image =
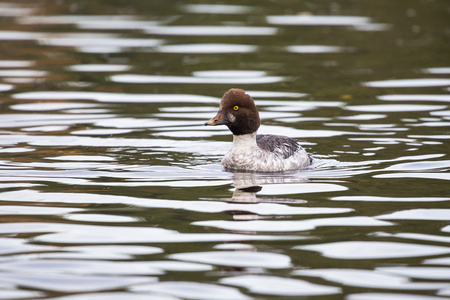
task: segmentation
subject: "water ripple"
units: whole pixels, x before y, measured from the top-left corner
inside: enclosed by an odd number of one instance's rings
[[[152,27],[145,27],[144,32],[155,35],[164,35],[207,36],[261,36],[274,35],[278,32],[278,28],[266,27],[255,27],[225,26],[154,26]]]
[[[46,290],[69,293],[82,292],[89,292],[105,290],[117,289],[126,287],[130,285],[147,283],[156,281],[156,278],[148,277],[116,276],[109,276],[106,278],[103,276],[55,274],[40,274],[38,278],[34,275],[15,273],[0,273],[0,277],[3,282],[13,284],[24,286],[30,288]]]
[[[154,47],[154,51],[164,53],[172,53],[195,54],[216,54],[239,53],[252,53],[257,51],[258,47],[253,45],[235,44],[208,43],[207,43],[201,44],[184,44],[172,45],[158,46]]]
[[[393,223],[378,220],[368,217],[341,217],[333,218],[319,218],[308,220],[289,221],[281,220],[274,221],[266,220],[258,220],[243,222],[229,221],[215,220],[194,222],[192,225],[217,227],[218,228],[243,232],[250,231],[258,232],[262,231],[267,232],[278,232],[301,231],[312,230],[318,227],[327,226],[392,226]]]
[[[442,78],[419,78],[415,79],[408,79],[390,80],[374,81],[362,83],[363,86],[378,88],[402,88],[425,87],[433,87],[446,86],[450,85],[450,79]]]
[[[354,25],[365,24],[370,22],[370,18],[366,17],[354,16],[328,16],[310,15],[304,14],[306,15],[295,15],[273,16],[267,16],[266,19],[269,24],[280,25],[310,26],[345,26]]]
[[[248,240],[291,240],[300,239],[299,237],[293,236],[250,235],[236,234],[181,233],[176,231],[159,228],[139,227],[84,225],[53,223],[23,223],[5,223],[0,225],[0,233],[13,233],[26,232],[30,233],[53,232],[35,237],[35,241],[47,243],[74,244],[108,244],[112,243],[116,244],[141,243],[169,243],[218,242]]]
[[[249,275],[243,275],[241,276],[230,277],[221,279],[220,282],[225,284],[243,287],[248,289],[254,293],[270,295],[289,296],[304,296],[327,295],[341,293],[341,288],[323,285],[314,284],[303,280],[271,276]]]
[[[197,299],[201,300],[205,299],[216,300],[226,300],[230,299],[241,300],[248,300],[253,298],[246,296],[234,288],[222,286],[215,284],[180,281],[167,281],[153,284],[135,286],[130,290],[141,293],[153,292],[180,297],[187,299]]]
[[[439,255],[450,253],[450,247],[435,246],[419,244],[411,244],[391,242],[373,241],[348,241],[346,242],[340,242],[301,246],[297,246],[293,249],[302,250],[317,251],[326,257],[340,259],[369,259],[392,258],[403,258],[407,257]]]
[[[115,1],[3,1],[0,5],[0,105],[0,298],[39,298],[65,300],[138,300],[297,298],[317,296],[322,299],[443,299],[450,294],[449,195],[446,183],[450,180],[448,151],[450,114],[448,47],[443,38],[446,34],[445,2],[387,1],[380,3],[336,0],[324,5],[300,1],[285,3],[259,2],[255,5],[189,4],[173,1],[127,1],[125,6]],[[308,168],[284,174],[232,173],[219,164],[233,143],[227,126],[207,127],[202,125],[218,111],[220,99],[228,88],[243,88],[255,100],[261,118],[260,134],[287,135],[299,141],[314,160]]]
[[[357,269],[335,269],[332,268],[328,269],[302,270],[294,271],[295,275],[314,277],[318,277],[328,281],[343,284],[349,286],[369,288],[382,289],[414,290],[436,290],[442,288],[447,285],[443,282],[439,283],[433,282],[418,282],[409,280],[407,277],[396,275],[383,273],[378,271]]]
[[[149,75],[129,74],[114,75],[110,79],[115,82],[122,83],[145,84],[228,84],[264,84],[281,82],[286,80],[286,77],[276,76],[252,77],[225,77],[221,76],[215,77],[202,77],[180,76]]]
[[[170,258],[185,261],[189,261],[219,265],[252,268],[268,268],[279,269],[288,268],[292,265],[290,259],[288,256],[281,254],[265,252],[230,251],[210,251],[212,252],[193,253],[195,252],[180,253],[169,255]]]
[[[253,13],[258,10],[257,7],[251,6],[236,5],[210,4],[183,4],[181,7],[182,10],[189,13],[202,14],[246,14]]]

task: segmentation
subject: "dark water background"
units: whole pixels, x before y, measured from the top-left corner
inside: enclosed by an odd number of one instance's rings
[[[142,0],[112,1],[9,1],[0,3],[0,299],[349,299],[353,300],[392,299],[443,299],[450,296],[450,198],[449,171],[450,93],[450,2],[441,0],[383,1],[146,1]],[[216,113],[221,95],[232,86],[245,89],[256,100],[262,119],[261,133],[284,134],[298,139],[316,160],[311,168],[291,174],[248,174],[224,172],[219,162],[231,146],[231,136],[226,128],[201,126]]]

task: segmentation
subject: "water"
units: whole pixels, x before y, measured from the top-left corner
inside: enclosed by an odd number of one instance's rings
[[[450,296],[449,156],[450,90],[449,4],[444,1],[337,1],[333,2],[251,1],[241,3],[170,1],[1,1],[0,6],[0,205],[0,299],[300,299],[443,299]],[[311,168],[288,174],[225,173],[219,161],[232,145],[227,128],[203,126],[217,111],[221,95],[231,87],[244,88],[256,101],[263,121],[259,133],[282,134],[297,138],[315,159]]]

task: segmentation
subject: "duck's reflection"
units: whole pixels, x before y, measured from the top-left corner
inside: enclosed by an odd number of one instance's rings
[[[226,200],[231,203],[245,203],[249,204],[268,203],[306,203],[307,201],[300,199],[273,197],[257,197],[257,193],[264,189],[264,185],[278,185],[281,190],[280,194],[282,194],[282,190],[285,184],[305,182],[309,179],[294,176],[280,175],[267,175],[251,173],[234,173],[232,178],[235,189],[231,198]],[[243,210],[241,211],[233,211],[227,212],[233,215],[233,220],[249,220],[262,219],[283,218],[287,218],[287,216],[279,216],[281,215],[273,216],[263,216]]]
[[[232,179],[235,189],[232,197],[228,202],[239,203],[260,203],[264,202],[279,203],[305,203],[305,200],[288,198],[272,197],[257,197],[256,194],[264,189],[264,185],[277,185],[278,183],[282,195],[282,190],[285,184],[306,182],[309,180],[305,177],[303,177],[280,175],[266,175],[251,173],[233,173]]]

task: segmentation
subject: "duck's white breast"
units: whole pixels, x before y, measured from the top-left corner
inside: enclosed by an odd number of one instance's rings
[[[310,163],[310,157],[303,148],[299,147],[291,156],[284,158],[283,154],[278,151],[271,152],[260,148],[256,142],[256,133],[234,136],[232,149],[226,154],[222,161],[222,165],[229,169],[246,171],[261,172],[279,172],[295,170],[307,167]]]

